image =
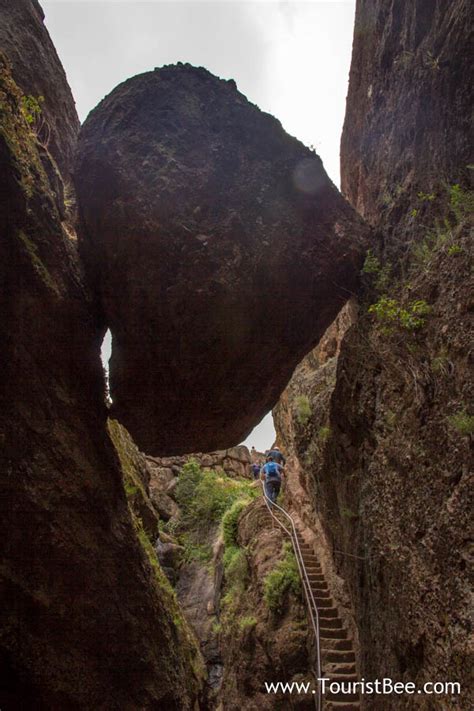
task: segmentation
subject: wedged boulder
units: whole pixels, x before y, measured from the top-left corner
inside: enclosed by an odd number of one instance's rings
[[[139,75],[118,86],[90,115],[81,132],[75,180],[80,203],[82,251],[103,310],[103,322],[114,334],[110,374],[113,415],[125,425],[141,449],[153,455],[225,449],[241,441],[276,401],[298,361],[318,340],[356,286],[367,229],[331,183],[318,156],[285,132],[276,118],[262,112],[237,91],[234,81],[220,80],[205,70],[179,64]]]

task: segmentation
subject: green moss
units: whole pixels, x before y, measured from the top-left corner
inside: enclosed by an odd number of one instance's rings
[[[459,411],[453,415],[447,418],[449,423],[451,427],[457,431],[460,435],[466,436],[474,434],[474,415],[469,415],[465,409]]]
[[[288,594],[292,593],[296,596],[301,595],[301,583],[296,560],[290,544],[285,544],[283,548],[284,558],[280,560],[272,571],[265,577],[264,584],[264,599],[268,607],[273,613],[277,614],[281,613]]]
[[[254,628],[257,624],[257,619],[253,616],[245,616],[238,620],[238,625],[240,629],[241,630],[250,629]]]
[[[305,426],[311,417],[312,413],[310,402],[306,395],[302,395],[296,398],[296,419],[300,425]]]
[[[109,435],[118,454],[122,470],[124,486],[127,497],[133,502],[134,497],[139,495],[148,500],[149,498],[142,481],[139,472],[139,461],[140,455],[136,446],[128,433],[118,421],[109,419],[107,425]]]
[[[237,544],[238,520],[242,512],[249,504],[249,499],[243,498],[236,501],[232,504],[231,508],[227,510],[222,519],[222,527],[224,544],[226,548],[234,546]]]
[[[324,426],[319,429],[318,434],[318,440],[322,443],[326,443],[329,438],[331,434],[331,428],[328,426]]]
[[[341,516],[345,518],[352,519],[356,519],[358,518],[358,514],[350,509],[346,507],[342,506],[340,509]]]
[[[197,642],[182,613],[178,603],[176,593],[163,571],[158,560],[155,550],[138,516],[132,514],[132,518],[137,537],[153,571],[153,581],[156,586],[165,611],[177,637],[176,649],[182,659],[192,668],[197,680],[204,680],[205,672],[204,663],[201,656]]]

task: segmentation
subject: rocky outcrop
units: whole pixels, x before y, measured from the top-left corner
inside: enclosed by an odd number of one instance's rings
[[[274,414],[279,442],[289,449],[297,464],[295,481],[289,480],[289,494],[307,526],[316,536],[322,561],[330,572],[330,585],[360,641],[360,675],[366,679],[388,677],[421,685],[435,679],[460,682],[461,695],[365,698],[365,707],[377,711],[408,709],[462,709],[471,707],[469,668],[471,632],[468,569],[472,561],[466,533],[472,502],[472,339],[472,197],[466,178],[469,102],[467,49],[469,34],[466,3],[386,3],[359,1],[357,7],[353,60],[342,149],[342,183],[353,205],[374,225],[381,238],[377,255],[369,254],[364,267],[364,288],[352,321],[329,360],[318,351],[302,361]]]
[[[455,0],[447,4],[441,0],[415,0],[409,3],[388,3],[383,0],[358,0],[347,107],[341,146],[341,173],[342,191],[365,219],[375,226],[388,218],[398,239],[403,240],[404,224],[415,204],[414,199],[418,191],[429,193],[445,181],[453,178],[457,180],[468,172],[467,165],[473,161],[470,137],[473,90],[470,80],[472,44],[471,7],[467,0]]]
[[[250,711],[293,708],[301,711],[314,709],[314,700],[310,695],[296,694],[289,699],[287,695],[266,693],[264,682],[314,681],[311,650],[312,646],[305,609],[301,595],[282,594],[279,610],[271,610],[265,600],[265,580],[283,558],[285,539],[280,528],[273,524],[263,501],[260,497],[243,511],[238,521],[237,538],[241,559],[238,572],[238,581],[232,585],[232,563],[228,568],[228,580],[224,577],[223,598],[220,604],[220,643],[224,668],[223,679],[219,697],[222,711],[236,711],[243,708]]]
[[[159,528],[159,520],[163,517],[159,508],[155,504],[151,497],[150,484],[150,474],[145,456],[140,452],[125,429],[117,421],[111,420],[107,423],[110,437],[118,454],[122,471],[125,492],[131,509],[140,522],[145,532],[152,542],[156,541]]]
[[[316,342],[355,288],[366,229],[326,176],[319,157],[284,132],[279,122],[248,102],[231,81],[221,81],[205,70],[179,64],[137,76],[121,84],[91,113],[82,130],[75,178],[81,205],[81,244],[91,277],[97,285],[104,326],[112,330],[113,346],[110,374],[113,414],[127,427],[140,448],[154,455],[210,450],[241,441],[277,399],[298,361]]]
[[[199,691],[199,656],[157,562],[148,558],[135,531],[125,497],[119,460],[106,431],[107,414],[103,374],[99,354],[100,334],[95,327],[91,299],[84,281],[74,242],[65,234],[44,163],[48,156],[41,153],[20,109],[21,96],[4,59],[0,58],[0,308],[3,316],[0,340],[0,470],[3,510],[0,519],[2,628],[0,634],[0,706],[5,709],[83,709],[192,708]]]
[[[228,477],[237,477],[248,478],[250,474],[251,457],[248,448],[244,445],[228,448],[228,449],[205,453],[199,452],[186,455],[159,458],[148,456],[146,458],[151,477],[155,479],[162,490],[166,490],[172,483],[174,477],[178,476],[183,466],[191,459],[195,460],[202,469],[222,470]]]
[[[70,178],[79,125],[79,121],[75,107],[75,103],[62,66],[44,23],[44,14],[38,0],[0,0],[0,51],[4,52],[12,64],[12,75],[16,83],[25,95],[40,99],[41,115],[37,122],[39,139],[48,149],[65,180]]]
[[[468,404],[472,399],[472,382],[469,377],[469,325],[467,289],[471,267],[465,256],[454,262],[445,252],[438,255],[431,271],[423,279],[418,296],[426,298],[441,286],[422,334],[384,333],[367,316],[367,302],[361,304],[359,319],[342,340],[340,356],[321,365],[306,358],[296,372],[274,414],[279,441],[290,455],[287,495],[307,526],[330,578],[331,588],[360,642],[360,674],[367,679],[387,677],[421,684],[434,679],[460,681],[462,696],[440,696],[438,709],[461,709],[469,707],[470,610],[468,572],[471,556],[466,534],[472,502],[472,448]],[[367,708],[377,710],[415,708],[411,699],[366,699]],[[418,698],[416,708],[431,709],[429,697]],[[459,238],[466,256],[470,237]]]

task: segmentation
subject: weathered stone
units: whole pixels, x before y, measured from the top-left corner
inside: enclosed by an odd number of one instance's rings
[[[25,95],[45,99],[41,104],[41,115],[38,120],[39,138],[47,147],[59,167],[64,179],[69,178],[80,124],[75,107],[75,103],[62,66],[44,23],[44,15],[38,0],[0,0],[0,50],[4,52],[12,64],[12,75],[16,83]]]
[[[20,109],[21,94],[12,79],[7,62],[0,55],[0,311],[2,315],[0,342],[0,477],[2,503],[0,521],[0,607],[3,612],[0,639],[0,708],[10,709],[79,709],[108,707],[124,709],[193,708],[199,687],[195,674],[197,649],[185,634],[184,620],[179,631],[174,622],[179,613],[175,602],[148,561],[136,535],[126,500],[118,458],[107,433],[104,379],[99,352],[100,335],[94,323],[92,303],[73,242],[64,231],[42,156]],[[48,49],[40,44],[37,48],[40,55]]]
[[[232,82],[221,81],[205,70],[179,64],[137,76],[121,84],[91,113],[82,130],[75,176],[82,214],[81,243],[89,271],[98,288],[104,323],[114,334],[110,376],[114,415],[126,425],[140,448],[152,454],[205,451],[240,442],[277,399],[298,361],[317,341],[356,286],[366,228],[326,176],[319,157],[283,131],[280,123],[248,102]]]
[[[468,165],[472,162],[471,113],[473,102],[473,85],[471,80],[472,22],[470,4],[462,0],[453,0],[449,3],[426,0],[408,3],[393,3],[389,8],[384,0],[359,0],[357,8],[347,108],[341,145],[341,175],[342,191],[365,219],[375,225],[388,218],[401,240],[412,234],[405,221],[413,208],[431,208],[429,201],[423,205],[417,204],[416,198],[418,190],[428,194],[450,178],[457,182],[469,172]]]

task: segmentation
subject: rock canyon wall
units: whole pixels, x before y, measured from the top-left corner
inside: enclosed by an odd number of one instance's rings
[[[362,292],[349,320],[345,311],[317,348],[298,367],[275,412],[278,437],[294,456],[294,474],[289,484],[290,497],[320,541],[334,572],[333,583],[359,631],[361,676],[370,679],[386,677],[420,683],[436,679],[459,681],[462,696],[365,698],[367,709],[464,709],[470,707],[470,586],[471,550],[473,389],[472,212],[467,124],[471,109],[469,54],[471,40],[466,3],[415,2],[407,4],[360,1],[357,6],[351,74],[342,149],[342,185],[349,200],[374,227],[379,240],[364,263]]]

